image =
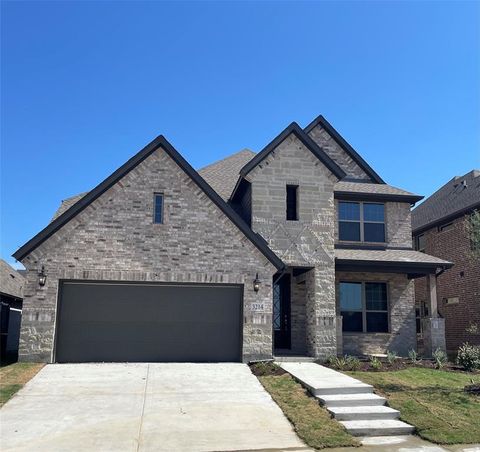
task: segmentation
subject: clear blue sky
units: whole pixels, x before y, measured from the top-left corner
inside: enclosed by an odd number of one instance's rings
[[[359,2],[213,2],[2,1],[1,194],[1,256],[12,263],[11,254],[47,224],[62,199],[94,187],[153,138],[163,133],[194,167],[198,168],[247,146],[257,152],[293,120],[304,126],[321,112],[388,183],[427,196],[455,175],[463,174],[480,164],[480,1]]]

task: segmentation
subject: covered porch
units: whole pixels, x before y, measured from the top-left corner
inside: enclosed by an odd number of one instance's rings
[[[436,277],[454,264],[413,250],[403,249],[336,249],[336,312],[341,333],[337,340],[337,353],[355,355],[384,354],[391,350],[401,356],[407,356],[409,351],[416,348],[416,330],[415,297],[413,279],[426,276],[428,283],[428,303],[430,316],[424,320],[424,355],[429,356],[438,348],[445,350],[445,333],[444,320],[438,317],[436,286]]]

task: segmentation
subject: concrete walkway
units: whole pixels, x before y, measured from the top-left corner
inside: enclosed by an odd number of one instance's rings
[[[279,408],[245,364],[61,364],[46,366],[0,410],[1,451],[33,451],[37,452],[78,451],[170,451],[221,451],[258,450],[262,449],[300,451],[310,450],[301,442]]]
[[[281,362],[281,367],[291,374],[305,386],[352,435],[361,436],[407,435],[413,432],[414,427],[399,420],[400,412],[386,406],[386,399],[373,393],[373,387],[349,376],[334,370],[315,363],[303,362]]]

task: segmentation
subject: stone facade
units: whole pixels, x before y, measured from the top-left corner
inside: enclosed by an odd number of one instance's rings
[[[388,286],[389,322],[389,333],[343,333],[343,353],[354,355],[377,353],[383,354],[390,350],[402,356],[407,356],[409,350],[416,349],[414,283],[403,274],[386,273],[336,272],[336,285],[341,281],[380,282],[386,282]],[[337,290],[337,299],[338,313],[340,310]]]
[[[446,319],[440,318],[422,318],[423,340],[423,355],[426,357],[432,357],[434,352],[438,350],[446,351],[445,321]]]
[[[273,265],[168,155],[160,149],[151,155],[30,253],[22,262],[28,270],[24,305],[20,352],[21,360],[52,362],[54,358],[54,341],[59,281],[66,279],[87,280],[177,282],[241,284],[244,288],[243,313],[243,360],[270,359],[273,351],[272,319],[273,309],[272,290],[273,278],[279,276]],[[388,348],[404,355],[415,346],[415,320],[412,282],[404,274],[335,272],[335,247],[338,237],[337,204],[333,197],[337,177],[304,145],[311,140],[301,140],[298,132],[289,135],[244,177],[239,205],[234,206],[253,230],[265,239],[269,246],[285,264],[291,276],[291,352],[325,359],[337,353],[384,353]],[[390,332],[386,334],[342,334],[342,320],[336,305],[336,284],[340,279],[354,281],[387,281],[389,286]],[[386,247],[410,248],[411,244],[410,203],[386,202]],[[325,130],[318,126],[309,133],[311,138],[354,179],[371,182],[368,176]],[[286,185],[297,185],[298,221],[286,220]],[[153,224],[154,193],[164,194],[164,224]],[[48,280],[44,287],[39,287],[37,273],[44,265]],[[259,292],[253,291],[253,281],[257,274],[262,282]]]
[[[365,181],[371,181],[369,176],[358,165],[342,148],[321,125],[318,125],[309,132],[309,135],[317,145],[321,147],[329,156],[333,160],[346,172],[349,177]]]
[[[334,227],[335,219],[334,210],[333,187],[337,179],[305,146],[295,135],[291,134],[263,161],[245,177],[251,183],[252,197],[252,229],[264,237],[273,251],[290,267],[315,267],[307,273],[305,281],[305,306],[306,318],[305,333],[307,351],[311,356],[326,357],[336,349],[334,283],[335,274],[334,259]],[[298,221],[285,220],[286,185],[298,185]]]
[[[244,284],[243,360],[269,358],[272,354],[272,278],[276,269],[187,175],[162,149],[158,149],[31,253],[22,262],[28,270],[25,294],[20,349],[20,360],[51,362],[54,358],[53,351],[59,280],[68,279],[132,281],[152,281]],[[153,224],[153,193],[164,193],[164,224]],[[39,287],[37,272],[44,265],[47,277],[45,286]],[[252,282],[257,273],[263,283],[258,293],[254,292]]]

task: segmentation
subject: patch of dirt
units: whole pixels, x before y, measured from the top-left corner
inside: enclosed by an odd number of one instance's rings
[[[470,394],[480,395],[480,384],[472,384],[464,387],[464,391]]]
[[[286,371],[276,364],[270,361],[263,362],[258,362],[250,363],[249,365],[252,372],[255,376],[273,376],[282,375],[286,373]]]

